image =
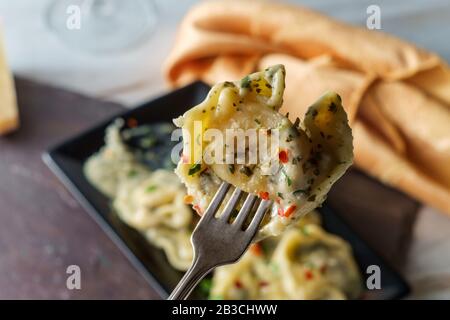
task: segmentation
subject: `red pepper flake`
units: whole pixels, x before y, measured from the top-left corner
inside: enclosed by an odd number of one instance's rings
[[[284,216],[284,213],[282,208],[280,206],[278,209],[278,215],[282,217]]]
[[[260,192],[259,193],[259,197],[264,200],[269,200],[269,193],[264,191]]]
[[[297,208],[296,205],[292,205],[285,210],[284,212],[282,208],[278,208],[278,214],[279,216],[288,218],[295,210]]]
[[[313,279],[314,276],[311,270],[307,270],[305,273],[305,277],[308,281],[309,280]]]
[[[240,289],[243,288],[243,285],[241,281],[237,280],[236,280],[234,284],[236,288]]]
[[[263,255],[263,251],[260,245],[256,243],[250,246],[250,250],[252,253],[253,254],[257,256],[261,256]]]
[[[138,126],[138,123],[136,119],[134,118],[128,118],[127,122],[127,126],[130,128],[134,128]]]
[[[289,217],[296,209],[297,208],[296,205],[292,205],[284,212],[284,216],[287,217]]]
[[[193,208],[197,213],[202,214],[202,211],[200,207],[198,206],[200,205],[194,205]]]
[[[269,285],[269,283],[265,281],[260,281],[259,283],[259,287],[265,287]]]
[[[283,163],[287,163],[289,160],[288,154],[286,150],[281,150],[279,153],[279,160]]]

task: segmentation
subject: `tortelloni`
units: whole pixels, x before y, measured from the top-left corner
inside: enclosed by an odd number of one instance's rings
[[[257,240],[272,235],[278,235],[289,225],[321,204],[333,183],[341,176],[352,163],[353,157],[352,134],[339,96],[334,93],[327,93],[309,108],[302,122],[298,119],[293,123],[285,116],[278,112],[283,99],[285,71],[283,65],[276,65],[263,71],[248,75],[240,81],[219,83],[213,87],[204,101],[188,111],[181,117],[174,120],[175,124],[183,129],[183,155],[175,171],[186,186],[194,207],[201,215],[207,207],[221,182],[225,181],[249,193],[257,194],[260,198],[274,200],[269,217],[262,224]],[[222,133],[223,139],[218,139],[216,134],[212,137],[207,134],[210,129]],[[230,130],[234,135],[230,141]]]
[[[350,246],[344,241],[338,237],[325,232],[319,225],[311,223],[303,223],[285,231],[278,239],[274,240],[274,248],[265,250],[257,249],[259,245],[254,245],[236,264],[217,268],[214,272],[211,291],[211,298],[220,299],[284,299],[307,300],[330,299],[354,299],[359,297],[362,291],[362,280],[357,266],[353,258]],[[263,242],[263,247],[268,245]]]
[[[191,230],[189,229],[193,217],[192,212],[188,206],[184,203],[185,191],[184,187],[179,181],[177,176],[172,172],[162,169],[153,172],[143,179],[139,181],[133,180],[125,181],[119,186],[117,194],[112,205],[122,220],[132,227],[144,233],[147,238],[150,242],[164,250],[171,265],[180,270],[187,270],[189,267],[193,258],[193,252],[190,240]]]
[[[292,229],[285,232],[273,255],[272,261],[279,266],[279,270],[283,277],[281,278],[282,286],[287,294],[298,299],[354,299],[358,297],[361,292],[361,279],[359,270],[353,258],[351,249],[348,243],[336,236],[325,232],[319,225],[307,225],[301,231]]]
[[[106,144],[100,151],[89,158],[84,167],[85,175],[92,184],[112,200],[114,210],[125,223],[138,230],[154,245],[163,249],[171,265],[180,270],[187,270],[193,258],[193,252],[190,240],[191,229],[193,224],[193,214],[191,210],[184,202],[186,191],[176,175],[171,171],[160,169],[153,172],[138,162],[123,141],[120,132],[124,121],[118,120],[106,130]]]
[[[176,175],[169,171],[160,169],[155,171],[144,178],[126,181],[119,186],[113,205],[117,210],[122,219],[130,225],[139,230],[145,230],[157,226],[177,229],[190,225],[192,218],[192,212],[184,203],[185,192]]]

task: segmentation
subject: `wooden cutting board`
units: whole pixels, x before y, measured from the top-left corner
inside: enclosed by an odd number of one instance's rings
[[[0,299],[20,298],[95,299],[149,299],[158,297],[122,254],[97,225],[84,211],[41,161],[41,154],[49,147],[92,126],[97,122],[119,112],[123,107],[117,104],[97,100],[16,77],[16,86],[21,119],[21,130],[0,139],[0,252]],[[340,211],[355,230],[392,264],[399,266],[408,246],[418,204],[402,194],[385,187],[353,169],[334,187],[329,197],[329,204]],[[69,265],[77,265],[81,268],[82,290],[68,290],[66,286],[66,270]]]

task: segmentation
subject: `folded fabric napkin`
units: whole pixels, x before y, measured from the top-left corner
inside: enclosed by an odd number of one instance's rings
[[[327,91],[335,91],[340,94],[353,127],[356,166],[387,184],[397,188],[417,199],[450,214],[450,69],[439,56],[389,35],[345,24],[305,8],[262,1],[222,0],[204,2],[195,7],[187,14],[180,27],[174,47],[165,64],[165,73],[170,84],[180,86],[199,79],[211,84],[221,81],[240,78],[251,72],[275,64],[285,64],[287,72],[285,99],[281,112],[289,112],[291,119],[302,116],[310,104]]]

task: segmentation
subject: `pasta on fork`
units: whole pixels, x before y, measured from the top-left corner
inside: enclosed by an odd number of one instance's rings
[[[328,92],[309,108],[303,120],[297,119],[293,123],[284,115],[278,113],[283,101],[285,70],[283,65],[275,65],[263,71],[251,74],[236,82],[225,82],[214,85],[203,102],[189,110],[182,116],[174,120],[175,124],[183,129],[183,154],[177,167],[176,172],[187,188],[189,201],[200,215],[204,212],[218,188],[222,180],[249,193],[257,194],[260,198],[273,200],[274,204],[268,217],[263,223],[256,239],[261,239],[271,235],[278,235],[288,226],[310,211],[321,205],[334,182],[342,176],[353,160],[352,133],[339,94]]]

